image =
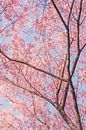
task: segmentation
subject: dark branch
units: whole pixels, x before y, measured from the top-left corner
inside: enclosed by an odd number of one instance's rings
[[[62,22],[66,29],[67,31],[68,29],[68,28],[60,12],[54,1],[55,0],[51,0],[52,3],[58,14]]]
[[[75,71],[77,64],[79,60],[80,55],[83,49],[85,48],[86,44],[82,45],[84,46],[79,50],[79,53],[78,53],[76,58],[72,69],[71,76],[72,77]]]
[[[82,9],[83,0],[81,0],[80,3],[80,7],[79,11],[78,20],[80,23],[80,20]]]
[[[80,1],[80,6],[78,18],[77,23],[77,41],[78,53],[80,49],[80,35],[79,37],[80,33],[80,25],[81,25],[80,21],[82,9],[82,6],[83,0]]]
[[[62,108],[63,110],[65,108],[66,102],[67,97],[69,88],[69,82],[68,82],[66,87],[65,90],[63,101]]]
[[[74,106],[76,113],[76,117],[77,123],[80,129],[80,130],[84,130],[83,129],[80,117],[78,106],[75,92],[73,84],[71,78],[70,80],[71,92],[73,97],[74,105]]]
[[[73,7],[75,0],[73,0],[70,8],[70,11],[68,19],[68,24],[69,26],[70,19],[72,12]]]
[[[59,98],[58,100],[59,96],[59,93],[61,89],[62,84],[62,80],[61,79],[57,87],[56,98],[57,106],[58,104],[58,102]],[[64,64],[62,69],[61,78],[63,78],[64,77],[64,73],[67,60],[67,53],[65,59]]]
[[[58,76],[44,70],[36,67],[30,64],[23,61],[19,61],[19,60],[12,59],[2,52],[0,48],[0,53],[6,58],[11,61],[18,63],[23,64],[34,69],[39,71],[40,72],[44,73],[52,77],[56,78],[60,80],[64,80],[62,81],[67,82],[69,81],[66,79],[61,78]]]
[[[82,48],[81,47],[80,52],[82,52],[82,51],[86,46],[86,44],[84,44]]]

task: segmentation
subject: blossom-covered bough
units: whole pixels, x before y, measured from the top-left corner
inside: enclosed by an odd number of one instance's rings
[[[1,113],[0,116],[0,127],[2,130],[7,129],[20,130],[24,129],[39,130],[60,130],[64,127],[64,130],[85,130],[86,126],[85,124],[86,104],[84,100],[85,98],[86,91],[85,87],[86,83],[86,69],[85,71],[86,63],[86,52],[85,54],[86,46],[86,23],[85,19],[86,9],[86,0],[63,0],[65,1],[59,0],[25,0],[26,1],[18,0],[7,0],[9,1],[2,0],[0,3],[0,66],[0,89],[1,93],[0,96],[9,101],[12,106],[8,107],[3,112],[3,107],[0,108]],[[1,106],[5,106],[2,103]],[[5,114],[6,116],[6,121],[5,118]]]

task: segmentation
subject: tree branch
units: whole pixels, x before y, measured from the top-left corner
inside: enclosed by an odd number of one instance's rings
[[[58,110],[64,120],[69,126],[71,129],[72,130],[78,130],[77,126],[74,124],[65,112],[60,105],[56,106],[53,101],[46,97],[37,90],[35,89],[34,88],[29,82],[29,84],[35,91],[28,90],[27,88],[21,86],[14,83],[8,79],[6,78],[10,83],[18,87],[19,88],[20,88],[28,92],[29,93],[33,94],[45,100],[51,104],[55,109],[56,107],[56,110]]]
[[[71,91],[73,97],[75,112],[76,110],[76,117],[77,123],[79,127],[79,130],[83,130],[83,129],[80,117],[78,106],[75,92],[72,81],[70,78]]]
[[[73,0],[70,8],[70,12],[68,18],[68,24],[69,26],[70,19],[72,12],[73,7],[75,0]]]
[[[81,26],[80,21],[82,9],[82,6],[83,0],[81,0],[80,3],[80,8],[78,17],[77,24],[77,41],[78,53],[80,49],[80,36],[79,38],[80,32],[80,24]]]
[[[86,44],[82,45],[84,46],[79,50],[79,53],[78,53],[76,58],[72,69],[71,75],[72,77],[74,73],[79,59],[81,53],[84,48],[85,48]]]
[[[65,87],[65,92],[63,100],[62,109],[64,110],[66,103],[67,96],[68,94],[69,87],[69,83],[68,81],[66,88]]]
[[[66,79],[64,79],[58,76],[44,70],[36,67],[30,64],[23,61],[19,61],[19,60],[12,59],[2,52],[1,48],[0,50],[0,53],[6,58],[10,61],[18,63],[23,64],[34,69],[38,71],[46,74],[52,77],[56,78],[60,80],[64,80],[62,81],[67,82],[69,81]]]
[[[58,102],[59,98],[58,100],[59,96],[59,93],[61,89],[62,84],[62,80],[60,80],[58,86],[57,86],[56,99],[57,104],[58,106]],[[61,74],[61,78],[65,77],[64,76],[64,73],[67,60],[67,53],[65,59],[64,63]]]
[[[52,3],[58,14],[62,22],[66,29],[67,31],[68,29],[68,27],[65,22],[61,14],[61,13],[55,3],[54,0],[51,0]]]
[[[79,11],[78,20],[80,23],[80,20],[82,9],[83,0],[81,0],[80,3],[80,7]]]

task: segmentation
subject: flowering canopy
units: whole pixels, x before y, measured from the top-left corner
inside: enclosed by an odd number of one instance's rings
[[[86,91],[85,87],[86,83],[86,52],[86,22],[85,18],[86,12],[86,0],[57,0],[7,0],[1,0],[0,3],[0,103],[0,129],[5,130],[42,130],[79,130],[85,130],[86,118],[86,104],[85,100],[86,95]]]

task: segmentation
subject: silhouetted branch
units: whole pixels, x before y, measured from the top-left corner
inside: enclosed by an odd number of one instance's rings
[[[74,73],[79,59],[81,53],[84,48],[85,48],[86,44],[85,43],[81,49],[80,49],[78,54],[77,55],[75,60],[74,63],[71,73],[71,75],[72,77]]]
[[[78,125],[80,129],[81,130],[83,130],[83,126],[82,125],[79,111],[78,107],[77,100],[74,88],[71,78],[70,80],[71,92],[73,97],[74,105],[74,106],[76,113],[76,120]]]
[[[80,49],[80,35],[79,37],[80,33],[80,24],[81,26],[80,21],[82,9],[82,6],[83,0],[80,1],[80,6],[79,13],[77,21],[77,41],[78,53]]]
[[[69,82],[68,82],[66,87],[65,90],[63,101],[62,108],[63,110],[65,108],[66,102],[67,97],[69,88]]]
[[[72,12],[73,7],[75,0],[73,0],[70,8],[70,11],[68,19],[68,24],[69,26],[70,19]]]
[[[57,104],[58,106],[59,94],[59,93],[61,89],[62,84],[62,80],[60,80],[58,86],[57,86],[56,99]],[[67,53],[65,59],[62,70],[60,77],[61,76],[62,79],[64,77],[64,73],[67,60]]]
[[[54,0],[51,0],[52,3],[58,14],[62,22],[66,29],[67,31],[68,29],[68,28],[61,14],[61,13],[55,3]]]
[[[56,78],[60,80],[64,80],[62,81],[67,82],[69,81],[66,79],[61,78],[58,76],[44,70],[36,67],[30,64],[23,61],[19,61],[19,60],[12,59],[2,52],[0,48],[0,53],[6,58],[10,61],[18,63],[23,64],[34,69],[39,71],[40,72],[44,73],[52,77]]]

